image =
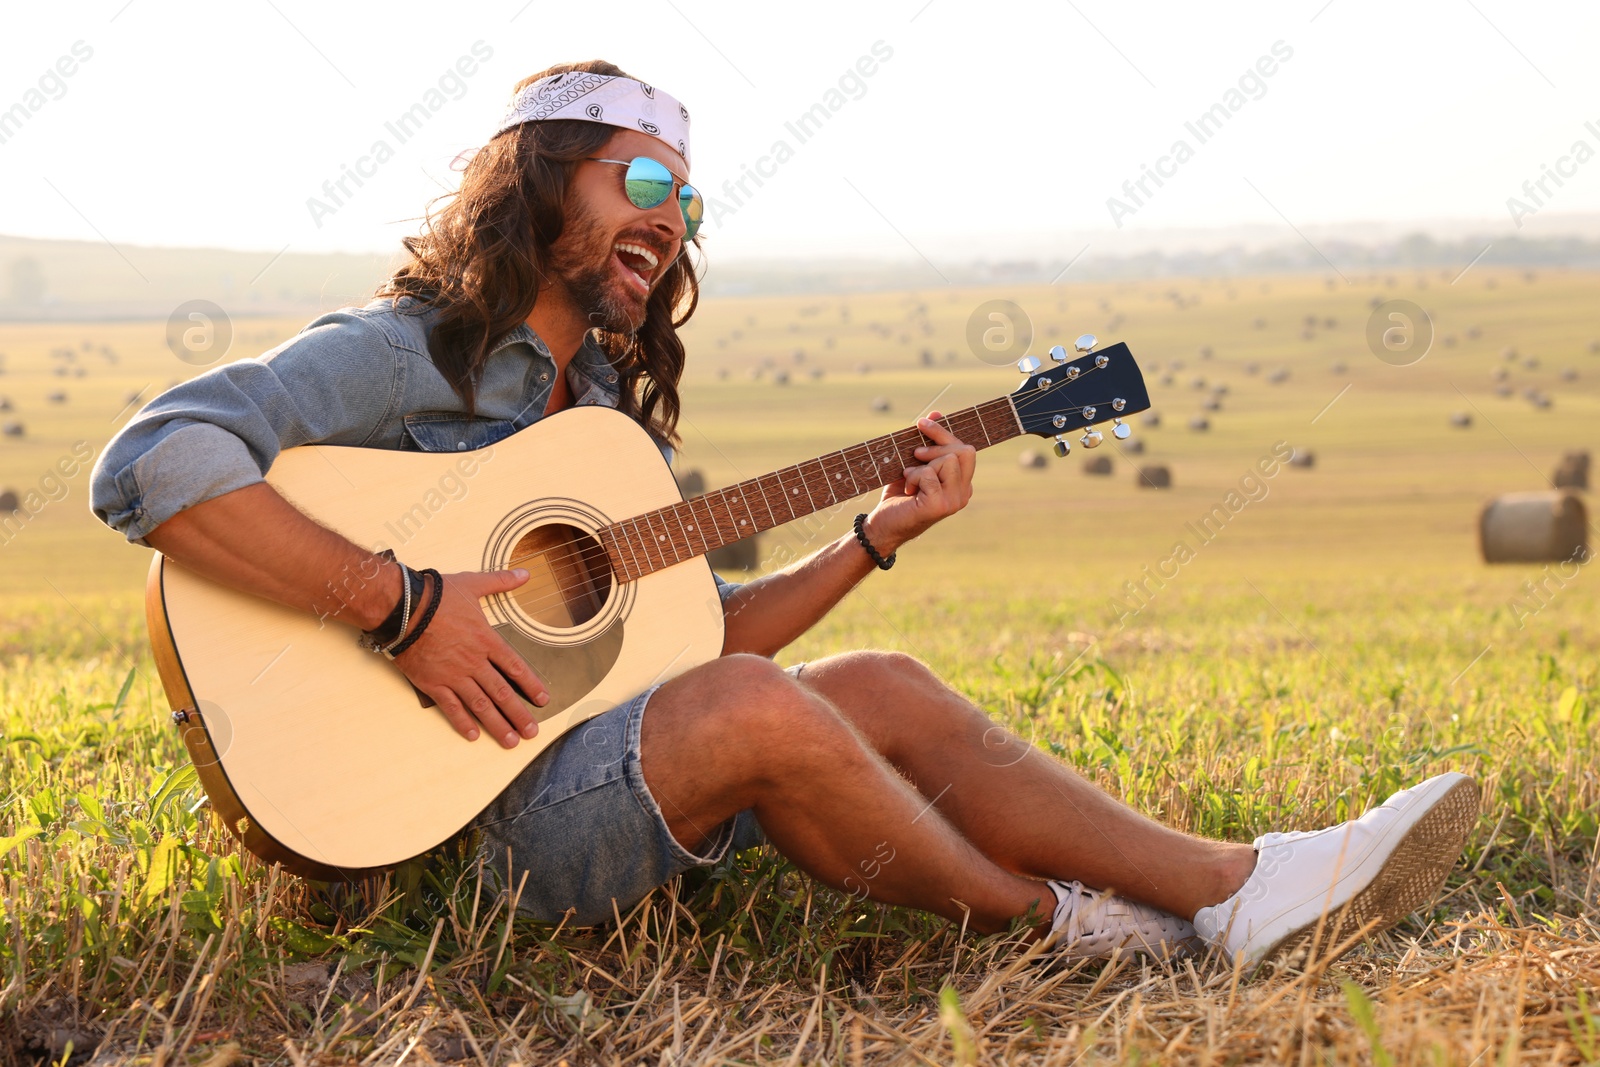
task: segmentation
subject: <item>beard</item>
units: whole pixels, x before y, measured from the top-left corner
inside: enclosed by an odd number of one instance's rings
[[[611,333],[634,334],[646,320],[648,295],[630,289],[618,274],[614,262],[614,239],[597,217],[578,205],[567,223],[560,242],[565,247],[554,251],[551,264],[554,275],[576,308],[586,315],[591,325]]]

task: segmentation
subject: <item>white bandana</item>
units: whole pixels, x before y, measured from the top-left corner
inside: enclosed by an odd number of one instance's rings
[[[565,119],[591,121],[628,129],[636,129],[655,137],[689,160],[689,114],[682,104],[664,91],[632,79],[576,71],[551,76],[528,85],[513,97],[495,135],[521,123]]]

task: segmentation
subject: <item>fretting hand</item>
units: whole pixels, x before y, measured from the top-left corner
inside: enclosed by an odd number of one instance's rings
[[[884,487],[880,500],[868,518],[866,530],[869,538],[883,555],[888,555],[941,520],[964,508],[971,498],[976,459],[976,448],[959,440],[940,420],[943,415],[934,411],[918,421],[917,428],[933,443],[917,447],[913,452],[920,463],[905,469],[903,477]]]

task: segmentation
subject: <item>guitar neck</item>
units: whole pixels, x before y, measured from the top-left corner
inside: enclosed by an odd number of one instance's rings
[[[915,427],[910,427],[616,523],[598,532],[618,581],[629,581],[829,507],[900,479],[904,469],[917,464],[913,449],[932,442]],[[1005,396],[943,416],[942,421],[959,439],[981,449],[1023,434],[1014,402]]]

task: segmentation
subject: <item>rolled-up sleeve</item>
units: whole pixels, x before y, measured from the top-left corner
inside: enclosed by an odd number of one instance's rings
[[[149,532],[185,508],[261,481],[281,450],[311,443],[368,445],[398,400],[400,353],[381,327],[358,314],[342,311],[323,315],[295,337],[265,355],[218,367],[159,395],[114,436],[102,452],[92,475],[91,507],[97,518],[140,545]]]

